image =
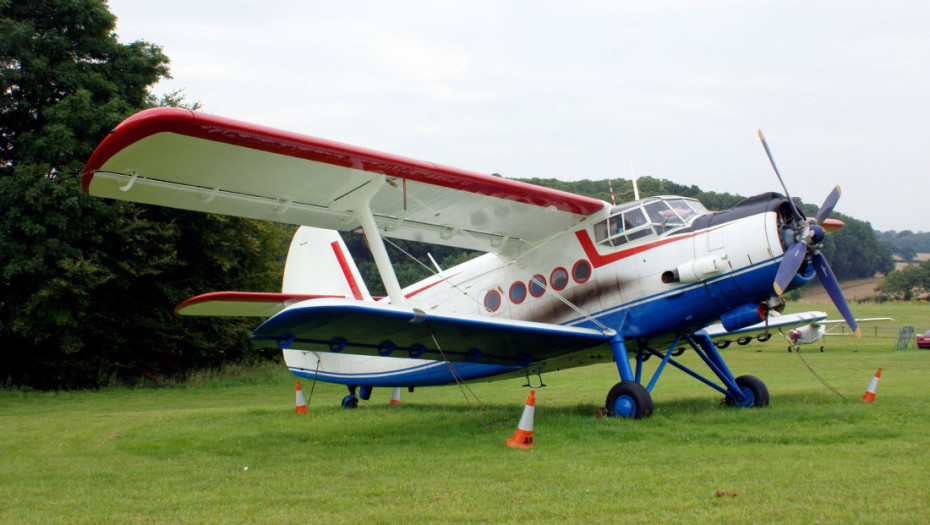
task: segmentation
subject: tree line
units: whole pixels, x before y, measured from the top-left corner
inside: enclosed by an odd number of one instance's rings
[[[203,214],[89,197],[80,188],[80,172],[95,147],[117,123],[139,110],[160,105],[184,105],[178,92],[156,100],[149,89],[162,78],[169,78],[169,60],[158,45],[142,41],[120,44],[115,33],[115,18],[103,0],[0,0],[0,210],[0,386],[28,386],[41,389],[84,388],[149,381],[223,363],[267,358],[277,353],[257,349],[249,342],[255,319],[182,317],[173,313],[174,306],[196,294],[225,290],[279,291],[284,259],[293,227],[239,218]],[[839,278],[850,278],[887,270],[889,260],[868,224],[844,216],[847,227],[829,236],[825,249]],[[431,274],[428,252],[445,268],[474,257],[477,252],[396,240],[389,248],[402,284],[410,284]],[[642,195],[675,194],[698,198],[711,209],[725,209],[743,197],[713,193],[646,176],[638,181]],[[349,235],[345,239],[373,295],[385,294],[362,235]],[[607,180],[566,181],[534,179],[527,181],[610,201]],[[632,184],[621,179],[613,180],[618,202],[632,200]]]

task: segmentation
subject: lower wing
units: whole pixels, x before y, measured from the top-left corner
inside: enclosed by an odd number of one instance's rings
[[[290,306],[265,322],[252,333],[253,341],[259,346],[363,355],[436,360],[527,367],[534,363],[554,359],[603,344],[610,337],[596,330],[524,321],[493,319],[426,312],[406,306],[339,299],[313,299]]]

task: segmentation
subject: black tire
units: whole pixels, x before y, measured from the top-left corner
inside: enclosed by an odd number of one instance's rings
[[[730,345],[731,341],[727,340],[722,340],[714,343],[717,348],[720,349],[724,349],[728,347]]]
[[[757,340],[760,342],[765,342],[769,340],[773,334],[769,333],[765,333],[767,334],[761,334],[757,336]]]
[[[354,395],[350,394],[345,397],[342,401],[342,408],[349,409],[354,409],[358,407],[359,401],[358,397]]]
[[[751,343],[752,337],[743,337],[736,340],[737,344],[741,346],[746,346],[750,341]]]
[[[636,419],[641,419],[651,416],[653,412],[653,403],[650,393],[641,385],[633,381],[622,381],[613,386],[607,396],[606,404],[608,415],[612,417],[626,417]]]
[[[735,379],[737,385],[751,398],[747,404],[743,405],[738,405],[733,397],[729,395],[725,399],[727,406],[762,407],[769,406],[769,393],[765,384],[759,379],[754,376],[748,375],[744,375]]]

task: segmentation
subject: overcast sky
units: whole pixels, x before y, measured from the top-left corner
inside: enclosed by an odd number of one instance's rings
[[[371,1],[109,0],[121,42],[144,40],[161,46],[171,61],[172,80],[157,85],[157,93],[184,88],[189,101],[201,101],[206,112],[484,173],[565,179],[630,178],[630,158],[638,173],[716,191],[747,195],[781,190],[756,134],[762,128],[791,194],[818,205],[837,183],[844,191],[836,210],[870,222],[878,230],[930,230],[930,1],[735,2],[669,1],[461,1]]]

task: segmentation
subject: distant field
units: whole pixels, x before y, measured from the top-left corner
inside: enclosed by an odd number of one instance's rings
[[[845,297],[850,301],[872,297],[877,294],[874,289],[878,284],[882,282],[883,277],[873,278],[851,280],[840,283]],[[806,303],[826,303],[831,302],[826,292],[822,287],[810,286],[804,289],[804,293],[799,302]]]
[[[317,384],[306,416],[294,415],[294,378],[281,367],[257,370],[243,376],[211,378],[188,388],[57,393],[0,392],[0,523],[509,523],[518,522],[825,523],[928,523],[930,495],[930,351],[890,349],[899,325],[930,325],[930,305],[853,305],[857,317],[894,316],[861,339],[829,337],[824,354],[806,346],[801,355],[787,353],[783,342],[756,343],[723,351],[733,371],[762,377],[771,391],[771,406],[764,409],[730,409],[720,406],[721,395],[675,370],[667,371],[653,391],[657,412],[650,420],[596,419],[595,414],[618,375],[612,364],[544,375],[547,387],[537,390],[535,450],[510,450],[502,443],[513,433],[529,391],[517,380],[470,385],[490,412],[482,416],[491,431],[486,430],[455,385],[402,393],[402,405],[390,406],[388,389],[376,390],[373,399],[352,412],[337,408],[345,389],[333,385]],[[858,401],[878,367],[883,369],[875,404]],[[804,361],[847,399],[832,394],[808,371]],[[832,309],[826,305],[791,304],[789,309]]]

